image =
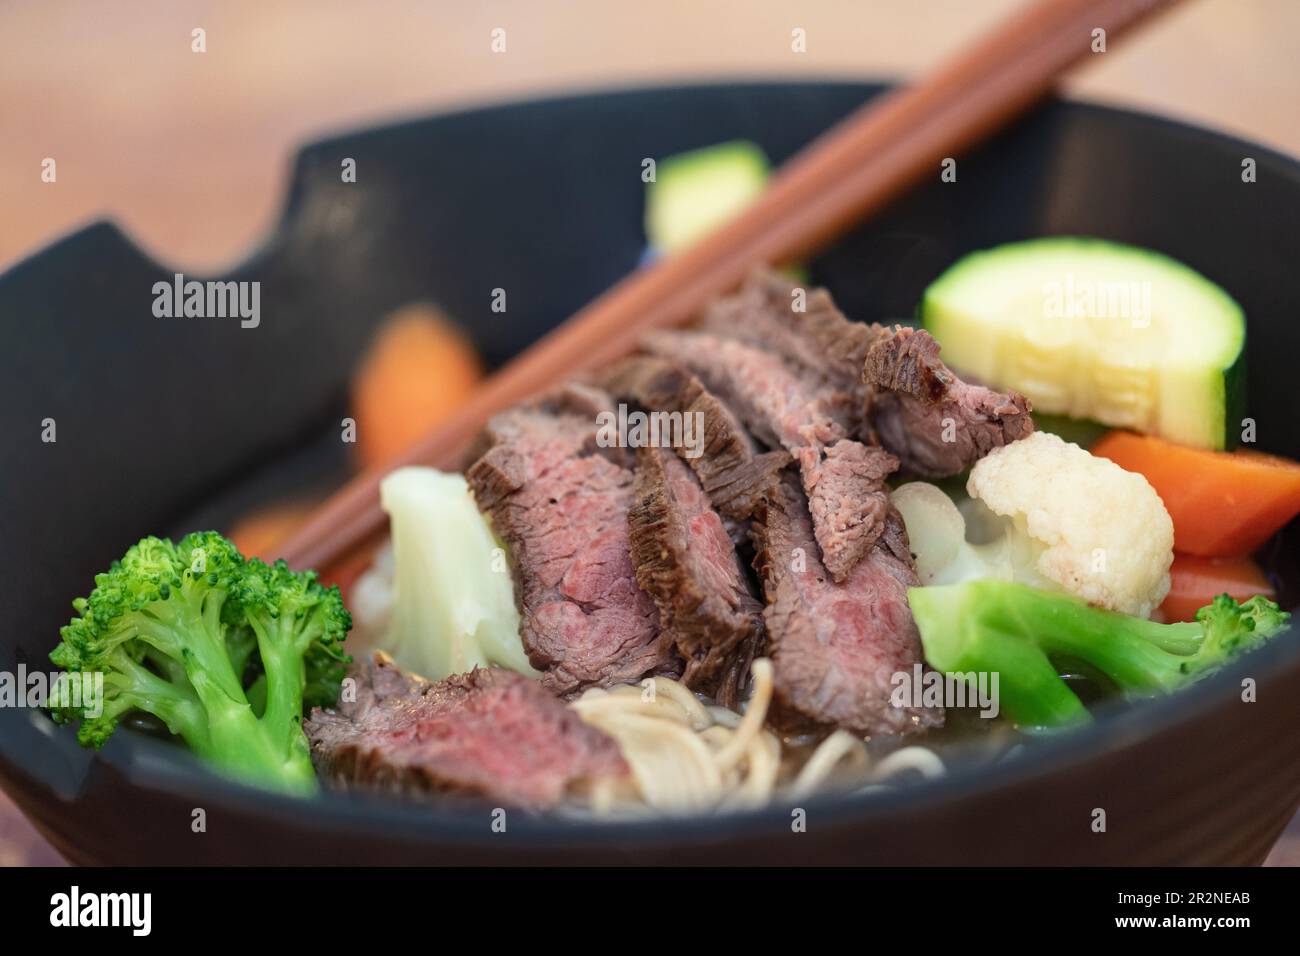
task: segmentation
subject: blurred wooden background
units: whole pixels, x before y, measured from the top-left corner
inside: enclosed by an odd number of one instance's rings
[[[280,210],[289,160],[298,144],[324,133],[471,103],[564,90],[712,77],[900,77],[923,71],[1022,0],[657,0],[653,3],[559,0],[233,2],[194,0],[45,0],[0,5],[0,270],[92,217],[113,216],[153,255],[179,268],[220,268],[242,258],[272,226]],[[1151,110],[1227,131],[1300,155],[1300,0],[1191,0],[1128,43],[1095,57],[1065,87],[1069,95]],[[0,796],[0,865],[55,859]],[[1300,865],[1300,826],[1294,825],[1272,860]],[[507,51],[493,55],[489,35],[495,26],[506,29]],[[806,30],[807,53],[792,53],[789,38],[794,27]],[[41,162],[49,156],[57,162],[57,183],[41,182]],[[205,29],[207,53],[191,53],[191,30]]]
[[[272,226],[280,208],[289,158],[297,144],[326,132],[463,104],[550,91],[720,76],[906,76],[924,69],[1018,5],[1022,0],[661,0],[650,3],[610,3],[605,0],[286,2],[267,3],[136,0],[43,1],[0,5],[0,268],[92,216],[110,214],[162,260],[181,266],[220,266],[238,259]],[[1300,154],[1300,3],[1295,0],[1190,0],[1131,41],[1094,58],[1067,86],[1071,95],[1127,104],[1221,128]],[[790,30],[798,25],[807,33],[807,53],[790,52]],[[507,53],[490,52],[490,30],[506,28]],[[41,160],[57,159],[58,183],[41,183]],[[190,52],[194,27],[206,29],[207,53]]]

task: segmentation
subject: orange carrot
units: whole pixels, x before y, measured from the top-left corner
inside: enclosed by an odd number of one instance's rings
[[[240,518],[226,535],[246,557],[259,557],[268,562],[279,557],[276,549],[306,518],[312,511],[315,501],[296,501],[274,505],[248,514]]]
[[[389,460],[450,415],[463,403],[483,374],[482,362],[466,336],[429,306],[415,305],[399,310],[383,325],[354,379],[352,404],[357,424],[357,443],[362,465],[366,467]]]
[[[1249,557],[1214,558],[1176,553],[1170,572],[1171,588],[1160,610],[1166,622],[1194,620],[1198,609],[1210,603],[1217,595],[1226,593],[1238,601],[1243,601],[1257,594],[1274,599],[1274,589],[1255,562]]]
[[[1300,463],[1252,451],[1216,452],[1177,445],[1159,438],[1112,430],[1090,449],[1092,454],[1112,460],[1122,468],[1145,475],[1163,501],[1173,521],[1176,551],[1205,556],[1230,556],[1250,554],[1300,512]]]

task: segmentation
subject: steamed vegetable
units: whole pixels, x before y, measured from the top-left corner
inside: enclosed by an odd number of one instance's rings
[[[1220,449],[1232,443],[1241,418],[1245,320],[1241,307],[1221,288],[1182,263],[1152,251],[1095,239],[1059,237],[1012,243],[968,255],[947,270],[924,294],[919,317],[943,346],[945,359],[954,367],[998,388],[1013,388],[1028,396],[1037,412],[1062,414],[1154,434],[1192,446]]]
[[[993,514],[976,501],[965,502],[965,514],[941,488],[931,483],[917,481],[904,484],[893,492],[891,499],[904,521],[919,580],[925,585],[945,585],[986,578],[1020,581],[1035,586],[1050,588],[1054,585],[1035,571],[1036,551],[1027,535],[1016,533],[1012,523]],[[975,536],[968,530],[967,516],[988,529],[988,534]]]
[[[241,553],[247,556],[271,559],[283,541],[304,522],[311,512],[315,503],[309,499],[298,499],[277,503],[243,515],[226,532],[227,537]]]
[[[357,371],[352,388],[352,405],[356,420],[357,446],[363,466],[369,467],[389,461],[458,410],[483,376],[483,363],[467,335],[433,307],[419,304],[405,307],[386,320]]]
[[[1250,557],[1210,558],[1176,553],[1170,571],[1171,585],[1170,590],[1160,608],[1162,619],[1166,621],[1190,621],[1195,619],[1196,612],[1219,594],[1227,594],[1239,602],[1257,594],[1273,599],[1274,589],[1257,564]]]
[[[391,473],[381,483],[381,501],[392,522],[393,562],[392,605],[386,634],[377,642],[401,667],[434,681],[478,666],[498,665],[535,677],[521,643],[511,575],[504,552],[477,507],[463,476],[410,466]],[[358,585],[358,591],[375,589],[374,581]]]
[[[663,253],[675,252],[688,246],[725,222],[752,202],[765,188],[769,173],[768,160],[760,148],[749,141],[733,141],[666,158],[657,164],[655,181],[649,185],[646,203],[646,234],[651,246]]]
[[[1000,710],[1011,720],[1028,727],[1052,727],[1089,720],[1087,709],[1058,675],[1062,666],[1075,671],[1082,663],[1114,683],[1123,692],[1136,696],[1171,692],[1206,676],[1239,655],[1257,647],[1282,630],[1289,615],[1261,596],[1240,603],[1223,594],[1198,612],[1196,623],[1161,624],[1092,607],[1073,596],[1047,592],[1011,582],[983,580],[955,586],[910,588],[909,603],[921,634],[926,659],[932,668],[947,673],[998,673]]]
[[[1122,431],[1113,431],[1094,446],[1093,453],[1111,460],[1123,468],[1144,475],[1162,499],[1174,523],[1175,545],[1178,551],[1205,556],[1249,555],[1300,512],[1300,463],[1247,450],[1226,453],[1208,452]]]
[[[1038,433],[992,451],[973,466],[966,487],[973,500],[1001,519],[979,545],[968,543],[966,522],[951,501],[935,486],[902,486],[892,498],[904,519],[922,583],[947,584],[988,577],[1015,581],[1050,590],[1062,590],[1107,608],[1146,617],[1160,604],[1168,590],[1173,538],[1171,522],[1157,495],[1140,475],[1132,474],[1053,435]]]
[[[101,747],[127,712],[139,710],[155,715],[197,755],[224,771],[256,785],[297,793],[312,793],[318,786],[301,723],[305,704],[334,704],[348,660],[341,645],[352,622],[335,588],[322,588],[314,572],[294,573],[281,561],[269,566],[257,559],[245,559],[229,541],[213,531],[188,535],[177,543],[153,537],[142,539],[96,578],[92,594],[72,602],[79,615],[61,630],[62,641],[50,658],[68,673],[104,673],[102,714],[92,701],[73,712],[56,713],[58,719],[82,718],[78,736],[83,745]]]

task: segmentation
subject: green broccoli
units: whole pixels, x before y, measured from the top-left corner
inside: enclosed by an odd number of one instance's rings
[[[269,566],[257,559],[245,560],[232,543],[214,531],[190,534],[177,544],[151,536],[140,541],[96,579],[91,595],[72,602],[78,616],[61,629],[62,640],[50,658],[67,672],[103,672],[102,713],[90,703],[73,712],[55,713],[61,719],[82,718],[77,736],[83,745],[99,747],[111,736],[122,716],[135,709],[156,715],[200,757],[247,782],[291,792],[310,793],[318,786],[301,726],[304,703],[334,703],[348,660],[341,646],[351,623],[336,587],[322,588],[314,572],[294,573],[282,562]]]
[[[1260,595],[1240,604],[1224,593],[1198,612],[1196,622],[1163,624],[1094,607],[1073,596],[995,579],[982,579],[958,585],[909,589],[909,600],[930,666],[945,673],[998,673],[1000,709],[1009,719],[1029,727],[1050,727],[1090,720],[1086,707],[1059,676],[1057,662],[1094,670],[1129,695],[1168,693],[1204,677],[1237,656],[1257,647],[1284,628],[1289,615]]]

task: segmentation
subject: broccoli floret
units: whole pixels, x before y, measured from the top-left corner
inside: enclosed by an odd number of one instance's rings
[[[238,603],[254,635],[265,681],[264,707],[260,708],[262,722],[278,735],[274,743],[285,756],[300,756],[310,766],[307,742],[300,728],[305,696],[309,690],[314,703],[334,704],[348,661],[342,643],[352,624],[336,586],[325,588],[318,581],[316,572],[293,573],[283,560],[269,566],[255,557],[247,562],[238,592]]]
[[[1143,695],[1171,692],[1204,677],[1242,653],[1253,649],[1283,629],[1290,615],[1260,595],[1240,604],[1224,593],[1198,612],[1196,622],[1163,624],[1094,607],[1073,596],[987,578],[955,586],[909,588],[909,602],[919,628],[927,662],[945,673],[996,672],[999,676],[1000,709],[1009,719],[1026,726],[1050,727],[1089,720],[1089,712],[1061,678],[1053,661],[1083,662],[1111,680],[1124,694]]]
[[[198,756],[251,783],[292,792],[312,792],[318,786],[301,727],[303,703],[334,703],[348,660],[341,647],[351,622],[336,588],[322,588],[313,572],[294,573],[282,561],[271,567],[258,560],[245,560],[232,543],[214,531],[189,535],[177,543],[153,537],[143,539],[96,579],[91,595],[72,602],[78,616],[61,630],[62,641],[50,658],[67,672],[103,672],[104,699],[55,716],[64,719],[82,718],[77,736],[83,745],[99,747],[111,736],[122,716],[133,709],[153,713]]]

